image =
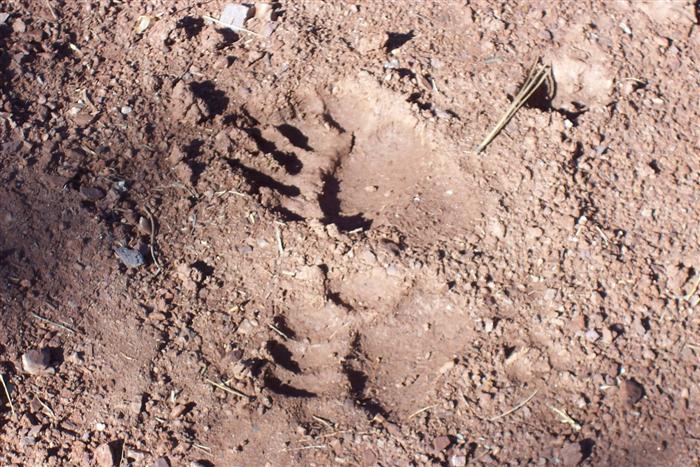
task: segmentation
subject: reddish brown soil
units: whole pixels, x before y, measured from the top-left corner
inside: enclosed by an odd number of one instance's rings
[[[104,465],[131,465],[242,465],[696,465],[700,440],[700,330],[699,145],[700,34],[698,6],[686,1],[544,2],[289,1],[278,6],[276,21],[250,19],[245,26],[260,35],[227,32],[202,20],[202,15],[218,16],[225,1],[11,0],[0,5],[0,87],[0,367],[13,406],[0,390],[0,465]],[[554,86],[534,97],[481,155],[473,150],[503,112],[538,56],[553,67]],[[29,349],[52,351],[55,374],[27,375],[20,359]],[[117,246],[141,250],[147,264],[128,270],[114,253]],[[159,16],[141,35],[134,31],[139,15]],[[223,381],[239,395],[213,387]],[[157,225],[149,234],[149,212]]]

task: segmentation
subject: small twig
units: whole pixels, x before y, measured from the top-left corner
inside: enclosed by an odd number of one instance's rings
[[[313,437],[309,437],[309,439],[315,439],[326,438],[336,436],[340,434],[348,433],[352,433],[355,431],[353,430],[338,430],[340,431],[330,432],[332,433],[323,434]],[[356,435],[362,435],[371,434],[371,432],[355,432]]]
[[[227,190],[224,190],[217,192],[214,193],[214,196],[218,198],[223,196],[227,194],[233,194],[242,197],[246,198],[249,196],[244,193],[231,189]]]
[[[697,291],[700,286],[700,274],[699,274],[690,290],[683,298],[685,301],[689,301]]]
[[[46,5],[55,21],[59,19],[54,9],[50,3],[50,0],[45,0]]]
[[[482,152],[509,122],[515,114],[528,100],[547,78],[549,74],[550,66],[535,65],[531,70],[525,83],[510,105],[495,126],[476,149],[477,154]]]
[[[211,449],[210,447],[196,443],[194,443],[191,445],[195,448],[200,450],[206,454],[212,456]]]
[[[306,446],[295,448],[286,448],[279,451],[277,452],[288,452],[304,450],[313,449],[326,449],[328,445],[309,445],[311,446]]]
[[[225,385],[220,383],[217,383],[206,378],[206,382],[226,392],[251,400],[254,398],[236,389]]]
[[[0,381],[2,384],[6,398],[7,398],[13,417],[15,417],[16,413],[14,407],[11,397],[3,375],[1,373],[0,375]]]
[[[255,32],[248,30],[247,29],[230,24],[221,21],[209,16],[203,14],[202,18],[213,22],[225,27],[232,29],[236,31],[240,31],[245,32],[259,37],[263,37],[261,35]]]
[[[162,270],[155,253],[155,244],[156,226],[154,217],[150,210],[146,207],[143,208],[149,217],[151,230],[150,235],[150,244],[149,244],[151,256],[155,265],[156,265],[157,269],[156,275],[160,274]]]
[[[118,463],[118,467],[121,467],[124,461],[126,452],[126,442],[125,440],[122,444],[120,451],[120,455]]]
[[[433,404],[435,405],[428,406],[418,410],[410,415],[409,415],[407,419],[410,419],[419,414],[429,410],[438,406],[440,404]]]
[[[275,233],[276,241],[278,249],[280,256],[284,256],[284,246],[282,241],[281,234],[279,227],[275,224]]]
[[[317,421],[321,423],[328,428],[332,429],[333,427],[334,429],[335,424],[321,417],[314,415],[312,415],[312,418]]]
[[[460,393],[464,401],[467,408],[476,418],[480,420],[484,420],[484,418],[479,415],[472,407],[471,404],[474,404],[474,402],[468,399],[464,393],[460,390]]]
[[[36,319],[47,323],[52,325],[69,332],[71,333],[75,333],[77,332],[67,326],[57,322],[50,320],[39,315],[33,312],[32,311],[32,316]]]
[[[268,323],[268,327],[278,334],[279,335],[286,340],[291,340],[289,336],[288,336],[283,332],[271,323]]]
[[[515,412],[523,407],[533,399],[540,389],[536,389],[529,397],[511,409],[499,415],[493,417],[488,420],[492,422],[509,415]]]
[[[55,414],[52,409],[35,394],[33,395],[40,404],[47,412],[50,417],[55,419],[56,418]]]
[[[565,412],[567,411],[558,409],[552,406],[549,408],[559,416],[561,422],[570,425],[574,431],[579,432],[583,427]]]

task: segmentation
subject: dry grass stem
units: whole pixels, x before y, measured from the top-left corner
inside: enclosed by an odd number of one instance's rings
[[[11,410],[12,416],[15,417],[16,415],[15,409],[7,386],[3,375],[1,373],[0,375],[0,381],[2,384],[4,392]]]
[[[157,268],[156,276],[162,271],[160,263],[158,261],[155,251],[156,246],[155,244],[156,226],[154,216],[148,208],[143,208],[149,217],[150,223],[150,242],[149,246],[152,259]]]
[[[50,417],[54,419],[56,418],[55,414],[51,408],[43,401],[37,396],[35,395],[36,400],[37,400]]]
[[[283,339],[287,340],[291,340],[289,336],[288,336],[278,328],[272,324],[268,324],[268,327],[283,338]]]
[[[193,447],[201,451],[210,456],[212,456],[211,448],[207,446],[196,443],[193,443]]]
[[[319,422],[328,428],[333,429],[335,425],[335,424],[321,417],[314,415],[312,415],[312,418],[317,421]]]
[[[329,446],[325,445],[314,445],[306,446],[295,448],[286,448],[279,451],[280,452],[289,452],[305,450],[314,449],[325,449]]]
[[[76,331],[63,324],[50,320],[32,312],[32,316],[36,319],[43,322],[47,323],[64,330],[71,333],[75,333]]]
[[[224,27],[229,28],[236,31],[240,31],[248,33],[258,37],[263,37],[257,33],[241,27],[233,26],[235,25],[225,23],[210,16],[204,15],[201,17],[206,20],[211,21]]]
[[[491,131],[476,149],[477,154],[482,152],[493,140],[508,123],[519,109],[525,104],[534,93],[550,75],[550,66],[536,63],[531,69],[527,79],[519,92],[513,100],[510,105]]]
[[[282,240],[281,233],[279,228],[276,224],[275,227],[275,233],[276,241],[278,249],[280,256],[284,256],[284,248]]]
[[[433,404],[435,405],[428,406],[420,409],[410,415],[409,415],[407,419],[410,419],[420,414],[438,406],[440,404]]]
[[[574,431],[579,432],[582,428],[582,426],[567,414],[565,410],[558,409],[550,405],[550,409],[557,414],[561,422],[570,425]]]
[[[529,403],[535,396],[538,393],[539,389],[536,389],[529,397],[511,409],[499,415],[493,417],[488,420],[492,422],[509,415],[515,412],[523,407]]]
[[[232,388],[224,384],[215,382],[208,379],[206,379],[206,382],[217,388],[229,393],[236,395],[243,398],[252,399],[252,397],[234,388]]]

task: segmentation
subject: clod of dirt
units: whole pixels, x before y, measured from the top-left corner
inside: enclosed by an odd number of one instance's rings
[[[620,396],[622,400],[626,405],[631,406],[635,405],[638,402],[644,397],[645,392],[643,387],[640,383],[633,379],[629,379],[624,381],[620,389]]]
[[[94,452],[94,456],[95,464],[99,467],[115,467],[117,464],[116,458],[114,450],[116,443],[113,442],[109,443],[105,443],[99,446]]]
[[[115,253],[125,266],[129,268],[136,268],[142,266],[145,262],[143,255],[139,251],[124,247],[119,247],[114,249]]]
[[[201,277],[197,277],[199,272],[196,269],[185,263],[179,264],[176,269],[176,273],[182,284],[185,289],[193,291],[197,289],[197,284],[201,281]]]
[[[186,404],[176,404],[171,410],[169,416],[170,419],[176,419],[183,415],[188,409],[188,405]]]
[[[22,365],[25,372],[32,375],[52,374],[56,371],[52,366],[52,361],[51,352],[47,349],[42,349],[38,350],[34,349],[28,351],[22,355]]]
[[[583,455],[580,443],[566,443],[561,449],[559,454],[559,458],[561,465],[571,467],[578,465],[583,459]]]
[[[192,168],[188,164],[184,162],[180,162],[173,169],[176,175],[181,182],[188,184],[190,184],[194,174]]]
[[[559,50],[551,59],[553,77],[556,84],[556,92],[552,104],[556,108],[568,109],[573,111],[578,110],[577,106],[587,107],[608,104],[613,87],[613,79],[609,64],[610,59],[606,53],[598,47],[589,47],[588,52],[591,56],[583,57],[579,56],[576,50]]]

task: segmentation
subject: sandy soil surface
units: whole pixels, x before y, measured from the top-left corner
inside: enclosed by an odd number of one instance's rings
[[[697,464],[700,439],[700,321],[699,154],[700,6],[690,1],[287,1],[250,10],[242,32],[206,20],[219,17],[225,1],[8,0],[0,3],[0,370],[0,465],[192,466],[381,465],[542,465],[685,466]],[[552,67],[552,76],[480,155],[473,150],[498,120],[538,59]]]

